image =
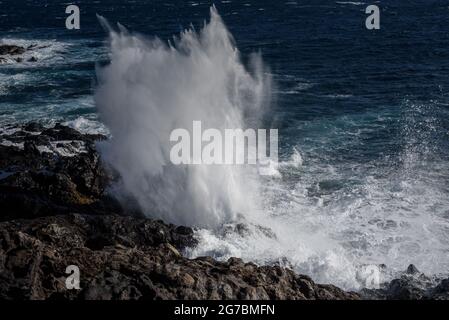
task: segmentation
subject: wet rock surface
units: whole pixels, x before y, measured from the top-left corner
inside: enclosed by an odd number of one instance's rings
[[[1,246],[0,251],[0,299],[59,299],[63,298],[78,299],[356,299],[358,294],[345,292],[332,285],[317,285],[310,278],[296,274],[290,270],[278,267],[259,267],[251,263],[243,263],[240,259],[232,258],[225,262],[218,262],[209,257],[190,260],[181,256],[182,249],[195,244],[192,229],[167,225],[160,221],[130,217],[69,214],[61,216],[43,217],[31,220],[15,220],[0,223]],[[65,284],[66,277],[65,270],[68,265],[77,265],[80,271],[80,290],[67,290]]]
[[[10,44],[0,44],[0,64],[11,62],[11,61],[20,63],[24,61],[24,59],[22,55],[28,51],[35,49],[38,46],[34,45],[31,45],[27,47],[23,47],[18,45]],[[36,62],[37,58],[33,56],[25,60],[28,62]]]
[[[96,214],[108,214],[112,211],[118,213],[122,212],[120,206],[104,192],[112,176],[101,164],[99,157],[95,150],[95,142],[106,138],[98,135],[83,135],[71,128],[58,124],[51,128],[45,128],[37,123],[31,123],[20,127],[11,128],[0,133],[0,204],[1,210],[0,221],[21,218],[29,218],[73,212]]]
[[[449,279],[440,279],[430,278],[420,271],[412,264],[397,278],[392,280],[392,281],[381,284],[379,289],[369,289],[365,288],[360,291],[361,296],[365,299],[388,300],[449,300]]]
[[[222,263],[209,257],[188,259],[182,255],[184,248],[195,246],[197,242],[191,228],[167,224],[162,221],[147,219],[137,212],[126,211],[107,192],[109,185],[117,176],[102,163],[95,149],[97,142],[106,138],[100,135],[86,135],[60,124],[50,128],[35,123],[0,129],[0,274],[0,299],[357,299],[361,298],[376,299],[448,299],[449,278],[437,284],[418,287],[408,279],[425,278],[416,268],[409,267],[404,278],[397,279],[377,290],[364,289],[360,293],[346,292],[332,285],[317,284],[308,277],[279,266],[259,266],[234,258]],[[80,290],[67,290],[65,281],[69,275],[65,273],[68,265],[76,265],[80,271]],[[244,225],[236,225],[240,233],[251,231]]]

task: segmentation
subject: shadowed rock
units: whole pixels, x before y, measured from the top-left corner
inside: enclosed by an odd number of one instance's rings
[[[181,255],[182,248],[196,244],[192,229],[165,224],[161,221],[119,216],[94,216],[71,214],[62,216],[43,217],[32,220],[16,220],[0,223],[1,246],[0,251],[0,298],[7,299],[207,299],[358,299],[358,294],[345,292],[335,286],[315,284],[309,277],[295,274],[293,271],[279,267],[257,266],[233,257],[226,262],[218,262],[209,257],[190,260]],[[80,271],[80,290],[67,290],[65,286],[66,270],[67,265],[77,265]]]
[[[45,128],[36,123],[31,123],[15,129],[12,134],[0,134],[0,205],[2,209],[0,220],[6,220],[14,218],[27,218],[73,212],[96,214],[121,213],[121,206],[109,196],[104,191],[112,176],[100,162],[99,156],[95,150],[95,141],[106,138],[99,135],[84,135],[73,129],[59,124],[51,128]]]
[[[449,279],[444,280],[432,279],[422,273],[412,264],[410,264],[407,269],[403,272],[399,278],[394,279],[389,282],[383,283],[379,289],[365,289],[361,290],[361,296],[365,299],[396,300],[418,300],[449,299]]]

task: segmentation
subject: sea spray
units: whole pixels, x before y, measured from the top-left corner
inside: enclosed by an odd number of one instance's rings
[[[103,157],[121,174],[123,187],[119,192],[125,192],[135,199],[143,212],[149,216],[161,218],[173,223],[213,228],[235,219],[238,213],[244,214],[255,211],[258,203],[257,196],[258,183],[257,171],[247,167],[214,165],[176,166],[171,163],[169,157],[171,145],[169,140],[170,134],[175,128],[191,128],[193,121],[200,120],[205,128],[214,128],[218,129],[255,127],[267,106],[271,95],[271,80],[264,68],[259,55],[252,55],[250,59],[250,72],[241,62],[239,53],[231,36],[214,7],[212,7],[210,21],[197,33],[193,28],[184,31],[167,44],[158,38],[150,39],[128,33],[121,25],[117,33],[102,18],[103,24],[109,29],[110,43],[110,64],[97,70],[98,82],[95,99],[101,119],[110,131],[112,138],[101,146]]]
[[[285,153],[290,156],[273,169],[274,176],[262,177],[251,167],[243,166],[195,165],[177,166],[170,162],[170,133],[177,128],[191,129],[193,121],[201,121],[205,129],[262,128],[260,121],[270,103],[271,82],[259,56],[252,56],[249,69],[243,65],[233,41],[216,11],[212,8],[210,21],[201,31],[187,30],[168,45],[159,39],[150,39],[130,34],[122,27],[116,33],[104,22],[110,32],[110,64],[98,69],[98,86],[95,99],[101,117],[113,137],[101,146],[102,156],[122,175],[122,183],[114,188],[121,195],[125,194],[135,199],[144,214],[178,224],[196,226],[199,244],[185,253],[190,257],[209,255],[222,261],[232,256],[262,264],[279,264],[309,275],[317,282],[334,284],[347,289],[357,289],[366,286],[366,267],[388,265],[380,278],[388,280],[412,263],[428,274],[447,273],[449,262],[447,251],[449,225],[447,219],[447,160],[436,157],[434,149],[428,148],[431,136],[422,135],[439,122],[414,121],[424,109],[405,105],[405,121],[398,122],[404,127],[405,152],[399,163],[388,155],[367,161],[350,152],[347,158],[336,152],[339,147],[353,146],[363,135],[353,133],[388,128],[392,122],[381,120],[381,126],[367,127],[365,119],[377,118],[383,111],[378,109],[350,117],[344,116],[295,123],[307,136],[295,136]],[[342,130],[341,127],[358,128],[364,130]],[[434,110],[435,105],[429,105],[429,112]]]
[[[250,71],[242,63],[232,38],[215,9],[211,8],[211,19],[199,32],[189,29],[167,44],[157,38],[150,40],[145,37],[129,34],[122,25],[116,33],[105,20],[101,19],[110,34],[110,64],[97,70],[99,84],[96,91],[95,100],[101,119],[111,132],[111,138],[100,146],[101,155],[120,173],[122,180],[114,189],[122,198],[134,198],[143,212],[150,217],[161,218],[169,222],[197,227],[198,246],[187,251],[188,256],[210,255],[218,259],[225,259],[234,256],[262,264],[270,264],[282,262],[298,271],[313,275],[318,280],[337,283],[347,287],[354,287],[355,270],[340,246],[325,234],[311,230],[300,211],[284,216],[285,210],[271,206],[273,202],[281,201],[288,193],[281,187],[279,170],[292,165],[298,167],[302,162],[299,152],[295,150],[290,163],[272,167],[272,177],[261,177],[253,166],[229,165],[173,165],[170,160],[170,134],[177,128],[192,129],[193,121],[201,121],[204,128],[227,129],[260,128],[261,119],[270,104],[272,82],[259,55],[250,56]],[[279,187],[283,195],[275,193]]]
[[[100,19],[110,34],[110,64],[97,70],[98,84],[95,99],[101,119],[110,131],[112,138],[99,147],[102,155],[120,174],[123,180],[113,188],[121,198],[134,199],[146,215],[173,223],[197,227],[198,246],[187,250],[186,254],[191,257],[207,255],[223,260],[233,256],[263,264],[280,264],[313,276],[317,281],[336,283],[346,288],[358,287],[355,266],[344,248],[328,234],[326,214],[317,209],[315,218],[308,215],[315,206],[299,207],[290,193],[295,190],[285,189],[280,171],[300,167],[303,161],[298,151],[294,151],[290,161],[272,167],[271,177],[259,176],[254,166],[228,165],[174,165],[170,160],[170,134],[177,128],[193,129],[193,121],[201,121],[203,128],[228,129],[262,128],[260,121],[270,104],[272,83],[259,56],[253,55],[250,60],[250,70],[243,66],[233,40],[215,9],[211,8],[211,19],[198,33],[191,28],[167,44],[157,38],[151,39],[131,34],[121,25],[116,33],[104,19]],[[317,221],[326,220],[323,228],[317,228]]]

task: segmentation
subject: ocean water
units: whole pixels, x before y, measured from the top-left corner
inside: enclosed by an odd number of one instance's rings
[[[428,275],[446,277],[449,273],[449,3],[445,1],[376,1],[381,9],[381,30],[371,31],[365,28],[365,8],[371,2],[314,1],[216,1],[217,18],[210,18],[210,1],[77,1],[81,11],[81,30],[65,30],[65,4],[58,1],[0,1],[0,42],[27,45],[37,44],[37,48],[28,54],[38,58],[37,62],[0,64],[0,127],[35,119],[50,124],[59,120],[86,132],[111,133],[112,143],[101,146],[103,154],[124,176],[124,183],[114,191],[130,193],[148,215],[196,226],[200,245],[186,253],[191,256],[211,255],[220,260],[235,256],[262,264],[279,263],[311,276],[316,281],[335,284],[348,289],[358,289],[364,285],[361,269],[368,264],[386,264],[384,279],[388,280],[412,263]],[[280,163],[275,176],[261,178],[249,170],[169,169],[165,167],[164,135],[176,124],[188,123],[196,116],[216,127],[245,125],[256,121],[264,126],[279,129]],[[95,14],[102,15],[116,31],[116,21],[126,27],[130,34],[117,32],[113,42]],[[229,91],[229,79],[240,85]],[[175,53],[166,48],[168,39]],[[194,28],[180,37],[181,31]]]

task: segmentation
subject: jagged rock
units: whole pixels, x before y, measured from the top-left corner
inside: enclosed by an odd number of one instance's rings
[[[441,300],[449,300],[449,278],[442,280],[435,288],[430,291],[429,297],[430,299]]]
[[[27,218],[71,212],[97,214],[121,213],[121,209],[119,203],[103,192],[112,177],[111,173],[101,164],[99,156],[95,150],[95,141],[106,138],[99,135],[84,135],[71,128],[58,124],[51,128],[45,128],[41,125],[36,123],[30,123],[18,129],[12,134],[0,134],[0,205],[2,209],[0,221],[15,218]],[[16,146],[21,144],[23,148]]]
[[[0,55],[16,55],[23,54],[26,50],[26,48],[20,46],[14,45],[12,45],[0,44]]]
[[[411,264],[407,267],[406,273],[412,275],[420,274],[420,272],[416,267],[415,265]]]
[[[365,288],[360,291],[362,298],[367,299],[390,300],[418,300],[441,299],[449,299],[449,279],[441,281],[438,285],[435,285],[436,280],[433,280],[422,273],[411,263],[406,270],[402,272],[400,277],[392,280],[389,282],[383,283],[379,289],[369,289]]]
[[[200,258],[191,260],[183,257],[180,252],[184,247],[195,245],[192,229],[184,227],[180,228],[157,221],[132,217],[111,216],[98,216],[72,214],[63,216],[43,217],[32,220],[16,220],[0,223],[1,244],[0,249],[0,298],[7,299],[177,299],[358,299],[358,294],[343,291],[334,286],[315,284],[309,277],[297,275],[291,270],[279,267],[257,266],[251,263],[245,263],[240,259],[232,258],[225,262],[218,262],[209,257]],[[69,290],[65,289],[66,267],[73,264],[79,267],[80,273],[81,290]]]

